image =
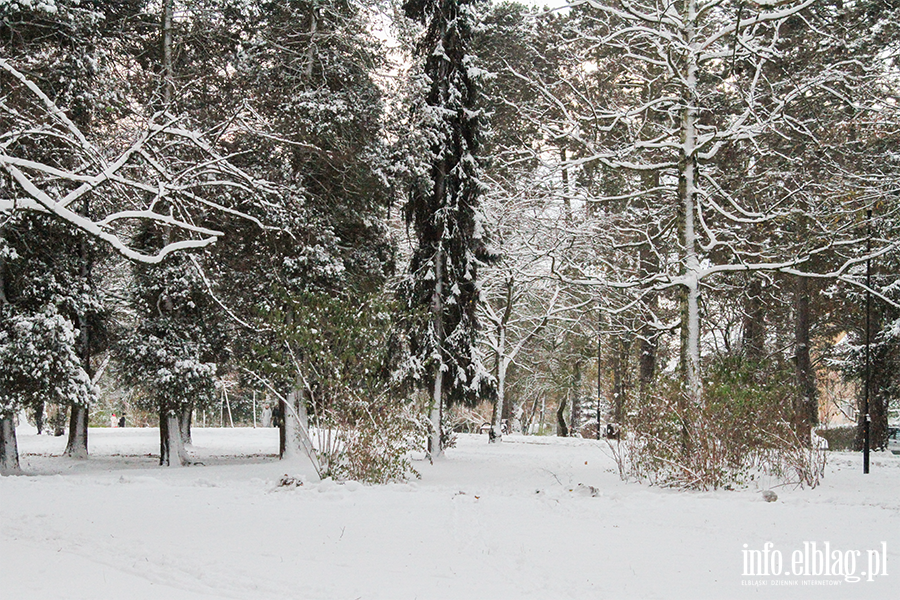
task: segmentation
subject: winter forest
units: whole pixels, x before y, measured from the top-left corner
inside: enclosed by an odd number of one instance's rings
[[[0,453],[4,474],[19,470],[14,421],[22,413],[68,434],[67,456],[88,456],[88,426],[107,424],[113,412],[160,427],[160,465],[187,464],[192,420],[217,417],[227,395],[270,407],[281,422],[281,455],[307,454],[321,475],[378,482],[410,476],[409,450],[422,449],[436,459],[457,433],[475,431],[489,422],[491,443],[509,432],[620,439],[622,475],[701,490],[728,486],[759,467],[815,486],[820,469],[812,430],[832,422],[860,423],[845,445],[863,447],[864,394],[869,402],[871,449],[884,449],[900,391],[900,113],[900,7],[884,1],[638,2],[590,0],[559,9],[461,0],[256,2],[244,0],[153,1],[5,0],[0,5],[0,232]]]

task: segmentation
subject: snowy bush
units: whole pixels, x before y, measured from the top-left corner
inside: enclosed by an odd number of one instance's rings
[[[784,367],[766,368],[762,365],[750,364],[737,357],[729,357],[709,366],[702,404],[692,407],[676,381],[665,381],[629,413],[622,442],[614,442],[621,475],[661,485],[703,490],[740,487],[761,476],[774,477],[786,484],[815,487],[824,471],[825,451],[799,438],[791,426],[788,412],[793,391],[791,372]]]
[[[410,460],[410,450],[424,451],[425,430],[408,404],[391,400],[386,396],[375,398],[363,398],[352,396],[346,400],[336,402],[320,420],[327,430],[330,444],[320,444],[319,457],[324,471],[319,475],[339,480],[353,480],[371,483],[385,483],[404,480],[411,476],[419,477]]]
[[[820,437],[826,440],[828,445],[827,448],[832,451],[849,451],[854,450],[857,432],[857,427],[853,425],[841,426],[817,429],[815,433]]]

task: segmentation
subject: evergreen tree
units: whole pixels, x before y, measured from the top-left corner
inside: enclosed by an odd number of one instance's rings
[[[189,256],[181,254],[169,257],[159,265],[134,265],[131,305],[135,319],[133,326],[123,338],[117,350],[124,382],[142,391],[137,405],[159,413],[160,435],[160,464],[167,466],[185,465],[189,460],[184,447],[188,440],[184,428],[194,407],[208,405],[215,400],[217,364],[226,358],[225,336],[221,330],[221,316],[208,294],[203,279]],[[165,233],[155,232],[144,237],[151,244],[165,237]]]
[[[467,0],[411,0],[403,5],[406,16],[425,25],[415,50],[422,63],[424,101],[420,108],[425,155],[415,176],[406,206],[406,220],[415,233],[416,244],[410,265],[410,275],[401,293],[412,316],[407,326],[411,355],[404,367],[414,381],[431,389],[430,417],[432,428],[429,450],[432,459],[442,453],[442,413],[444,404],[460,402],[470,405],[493,395],[493,379],[482,366],[477,347],[478,267],[489,259],[478,204],[484,189],[479,158],[483,118],[478,103],[478,80],[482,73],[469,49],[477,19],[478,2]]]
[[[21,74],[40,84],[45,101],[53,104],[83,136],[105,128],[118,113],[119,81],[113,76],[112,59],[121,22],[132,10],[131,2],[111,6],[107,3],[57,0],[39,3],[9,2],[0,7],[0,40],[3,58]],[[12,236],[10,243],[18,247],[19,262],[8,265],[15,289],[10,294],[20,303],[30,295],[32,314],[51,310],[77,328],[76,354],[89,378],[93,375],[92,358],[106,346],[106,318],[94,273],[94,264],[103,257],[96,244],[70,224],[47,217],[34,215],[14,218],[4,225],[4,235]],[[17,82],[10,69],[4,69],[1,77],[5,96],[0,115],[0,127],[4,132],[0,146],[0,157],[26,158],[19,167],[43,163],[60,170],[79,171],[85,167],[77,153],[69,150],[76,139],[51,131],[52,125],[35,117],[33,91]],[[88,396],[80,395],[71,406],[71,417],[66,455],[87,457]],[[103,193],[85,194],[69,207],[80,217],[91,218],[94,205],[108,201]],[[9,169],[0,180],[0,199],[28,199],[28,193],[14,183]],[[22,120],[32,119],[29,132],[21,132]],[[52,184],[59,191],[66,185],[57,181]],[[44,410],[40,400],[35,410]],[[36,261],[31,266],[20,261]]]
[[[85,368],[81,344],[89,343],[75,325],[88,326],[90,317],[101,313],[95,291],[81,275],[80,255],[71,249],[84,242],[71,229],[47,216],[26,214],[7,219],[0,228],[0,358],[0,470],[5,474],[19,471],[13,418],[20,409],[36,407],[45,402],[86,410],[96,396],[96,390]]]
[[[250,150],[241,164],[279,185],[279,196],[266,203],[239,204],[240,209],[257,218],[256,223],[240,218],[221,222],[226,239],[209,253],[204,267],[227,305],[250,327],[234,328],[235,365],[266,377],[286,401],[282,455],[291,456],[306,449],[302,438],[303,420],[332,399],[312,391],[334,388],[344,376],[330,368],[317,368],[330,357],[314,357],[318,337],[331,335],[322,323],[331,305],[363,306],[381,293],[395,258],[384,223],[389,199],[389,179],[384,131],[384,95],[375,78],[384,61],[384,48],[368,33],[367,4],[359,2],[297,0],[263,3],[257,13],[248,16],[250,34],[235,57],[233,86],[242,91],[233,148]],[[318,334],[305,331],[314,323]]]

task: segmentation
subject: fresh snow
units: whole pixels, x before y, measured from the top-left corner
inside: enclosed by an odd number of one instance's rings
[[[900,576],[900,457],[875,453],[870,476],[862,476],[859,455],[831,453],[826,479],[815,491],[776,487],[777,502],[765,502],[760,491],[774,482],[736,492],[690,493],[619,481],[606,442],[568,438],[505,436],[502,444],[488,445],[486,436],[464,435],[433,466],[423,459],[414,461],[422,480],[379,486],[318,481],[305,461],[281,462],[272,455],[278,444],[277,429],[193,429],[194,467],[158,468],[158,429],[100,428],[89,431],[91,458],[82,461],[62,457],[66,439],[18,431],[23,476],[0,478],[0,588],[4,599],[64,598],[69,599],[329,599],[716,598],[892,598]],[[792,552],[811,542],[845,552],[860,551],[856,573],[866,570],[867,551],[887,547],[887,575],[850,584],[841,577],[743,577],[743,549],[762,550],[769,541],[790,569]],[[297,488],[277,485],[285,473],[305,482]]]

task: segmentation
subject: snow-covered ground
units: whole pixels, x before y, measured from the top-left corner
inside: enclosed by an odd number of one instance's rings
[[[758,491],[688,493],[620,482],[605,443],[578,439],[507,437],[502,444],[489,446],[485,437],[463,436],[439,463],[416,462],[422,480],[385,486],[316,482],[309,467],[275,460],[276,429],[194,429],[194,451],[201,465],[166,469],[156,466],[157,429],[91,429],[91,458],[81,462],[60,457],[66,440],[21,432],[18,443],[26,476],[0,478],[0,594],[5,599],[326,599],[717,598],[889,598],[900,584],[900,458],[875,453],[870,476],[862,475],[858,455],[832,454],[824,484],[814,490],[776,489],[778,501],[766,503]],[[764,551],[768,542],[768,564],[800,571],[795,574],[745,576],[749,551]],[[803,573],[827,542],[835,577]],[[305,478],[302,487],[287,488],[276,485],[284,473]],[[888,575],[861,575],[877,566]]]

